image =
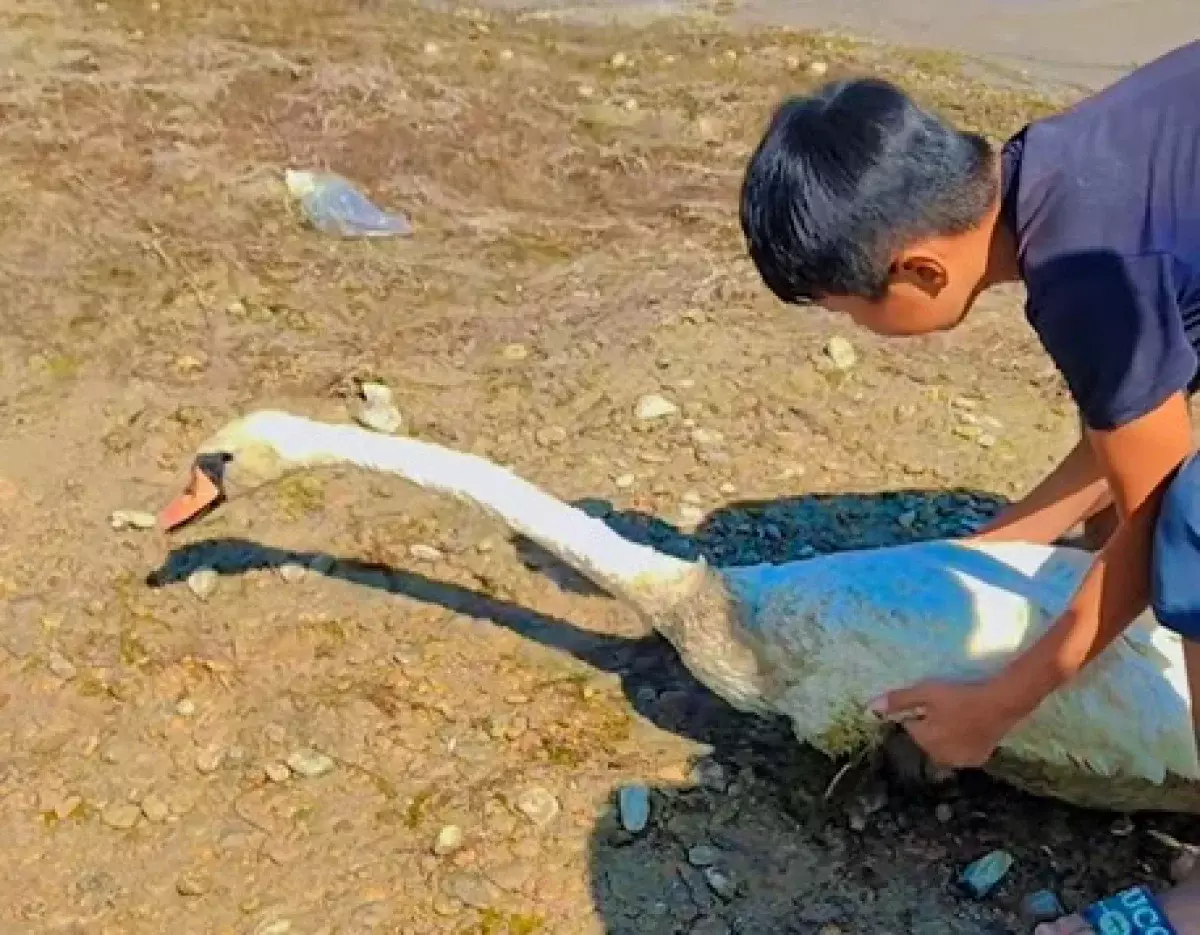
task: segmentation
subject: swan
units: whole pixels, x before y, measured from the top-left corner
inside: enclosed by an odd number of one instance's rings
[[[938,540],[830,554],[799,561],[715,568],[702,561],[686,561],[625,539],[603,523],[484,458],[411,438],[382,435],[353,425],[323,422],[268,409],[231,421],[199,447],[186,490],[159,513],[159,524],[168,533],[201,518],[227,501],[299,472],[344,465],[401,477],[416,486],[467,502],[540,546],[629,606],[671,644],[697,679],[739,711],[789,718],[795,736],[833,758],[877,749],[888,727],[866,708],[871,698],[928,677],[981,677],[996,669],[1040,636],[1065,606],[1088,566],[1089,555],[1070,547]],[[1072,683],[1052,695],[1004,740],[984,770],[1018,789],[1087,807],[1120,811],[1200,811],[1200,773],[1181,641],[1146,612]]]

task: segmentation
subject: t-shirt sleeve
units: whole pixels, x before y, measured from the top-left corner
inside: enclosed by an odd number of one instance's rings
[[[1176,299],[1170,258],[1157,254],[1122,256],[1112,252],[1100,251],[1051,258],[1026,271],[1030,321],[1061,373],[1088,426],[1095,430],[1116,428],[1152,411],[1176,391],[1185,390],[1197,370],[1197,356],[1187,338]]]

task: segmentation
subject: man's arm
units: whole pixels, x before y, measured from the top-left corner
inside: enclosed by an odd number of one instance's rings
[[[970,537],[974,541],[1022,541],[1049,544],[1060,538],[1079,522],[1088,518],[1098,505],[1103,505],[1109,496],[1108,482],[1086,435],[1053,471],[1022,499],[1004,510]]]
[[[1191,433],[1187,401],[1182,393],[1175,393],[1151,412],[1113,430],[1088,432],[1088,437],[1117,505],[1121,524],[1092,565],[1066,611],[1037,643],[1011,663],[999,677],[1000,701],[1013,715],[1021,718],[1033,710],[1043,698],[1071,679],[1129,626],[1148,604],[1152,536],[1161,498],[1181,463],[1191,451]]]

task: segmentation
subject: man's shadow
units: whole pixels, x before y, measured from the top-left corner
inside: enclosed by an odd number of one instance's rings
[[[694,679],[668,644],[656,634],[635,638],[590,632],[568,622],[486,594],[400,569],[333,557],[327,575],[426,602],[502,627],[528,639],[569,654],[598,670],[617,675],[628,705],[653,725],[711,749],[697,773],[699,780],[648,789],[653,811],[649,827],[635,836],[622,829],[616,815],[599,821],[592,837],[590,858],[593,899],[608,933],[705,932],[815,932],[828,922],[855,922],[862,893],[878,884],[879,858],[848,860],[844,841],[829,839],[831,827],[844,827],[845,815],[824,808],[822,793],[839,766],[796,741],[785,720],[741,715]],[[775,501],[732,504],[713,512],[691,533],[648,514],[617,511],[602,500],[582,501],[577,505],[625,537],[687,559],[703,557],[715,566],[786,562],[826,553],[960,535],[983,522],[1003,501],[982,491],[908,491],[875,494],[814,495]],[[231,575],[319,557],[242,540],[205,540],[174,551],[146,582],[155,588],[179,582],[200,566]],[[1027,799],[978,775],[960,781],[956,791],[974,812],[983,813],[989,801],[1022,799],[1030,821],[1084,814],[1043,800]],[[526,539],[514,542],[524,561],[568,591],[595,593],[593,586]],[[813,849],[832,848],[844,879],[837,898],[811,898],[818,882],[809,863]],[[741,870],[722,881],[720,867],[694,867],[684,856],[686,845],[705,842],[723,846],[726,854],[740,854]],[[918,790],[898,818],[908,834],[939,834],[928,796]],[[794,842],[764,856],[760,842]],[[763,861],[773,866],[771,881],[760,879],[756,869]],[[976,830],[971,838],[981,849],[990,839],[987,830]],[[887,850],[860,836],[858,850]],[[780,886],[798,873],[810,885]],[[797,852],[794,841],[809,839],[812,847]],[[918,906],[911,931],[923,930]]]

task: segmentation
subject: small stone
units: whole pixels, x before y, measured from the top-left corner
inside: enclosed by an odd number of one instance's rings
[[[187,585],[194,595],[202,601],[207,601],[216,590],[219,579],[218,573],[213,568],[201,568],[191,573],[187,579]]]
[[[141,817],[141,810],[135,805],[128,803],[114,803],[104,808],[101,817],[103,823],[111,828],[119,830],[127,830],[133,828]]]
[[[203,774],[209,774],[219,769],[223,762],[225,757],[225,751],[219,748],[214,747],[210,747],[202,750],[198,753],[195,761],[197,770]]]
[[[403,427],[403,417],[394,402],[392,390],[385,384],[374,382],[361,383],[358,389],[359,395],[351,407],[351,416],[363,427],[382,434],[394,434]]]
[[[446,856],[458,850],[463,845],[464,835],[462,829],[455,825],[447,825],[440,830],[433,846],[433,853],[438,856]]]
[[[190,897],[201,896],[208,892],[211,887],[211,883],[206,877],[195,874],[184,874],[176,880],[176,890],[179,895]]]
[[[168,805],[158,796],[152,793],[145,796],[141,802],[141,809],[143,814],[147,820],[153,823],[160,823],[166,820],[170,812]]]
[[[516,803],[517,809],[537,827],[543,828],[549,825],[557,816],[560,810],[559,803],[555,796],[545,789],[538,787],[533,787],[519,794]]]
[[[513,50],[508,48],[503,48],[499,54],[499,58],[503,61],[511,61],[514,56]]]
[[[157,518],[153,513],[135,510],[117,510],[110,515],[110,526],[116,531],[121,531],[126,529],[147,530],[155,528],[157,524]]]
[[[679,511],[679,516],[681,521],[686,525],[695,526],[702,522],[705,516],[705,511],[700,507],[690,504],[681,504]]]
[[[988,895],[1010,870],[1014,862],[1012,855],[1003,850],[995,850],[976,860],[964,869],[959,879],[959,886],[976,899],[983,899]]]
[[[728,876],[714,867],[708,867],[703,872],[706,881],[715,894],[723,900],[728,901],[736,895],[736,886]]]
[[[1135,829],[1134,823],[1131,817],[1127,815],[1123,815],[1114,820],[1110,827],[1110,833],[1118,837],[1126,837],[1132,834]]]
[[[997,443],[997,439],[995,435],[988,433],[981,433],[976,439],[977,444],[985,449],[994,447]]]
[[[74,678],[77,674],[77,668],[67,659],[61,654],[55,651],[49,653],[47,664],[50,671],[57,677],[68,681]]]
[[[645,829],[648,823],[650,812],[649,789],[644,785],[636,783],[620,787],[618,794],[618,808],[621,825],[627,831],[631,833],[639,833]]]
[[[900,514],[897,518],[897,523],[901,528],[908,529],[912,529],[918,519],[918,513],[914,510],[909,510]]]
[[[1057,894],[1050,890],[1043,889],[1027,895],[1022,899],[1021,908],[1021,915],[1027,926],[1034,926],[1043,923],[1056,921],[1066,915],[1066,911]]]
[[[620,489],[629,489],[635,484],[636,478],[634,474],[630,473],[624,473],[614,478],[614,485]]]
[[[690,848],[688,852],[688,859],[691,864],[696,867],[701,868],[711,867],[718,863],[721,855],[719,850],[711,845],[699,844]]]
[[[679,411],[677,405],[659,394],[649,394],[640,398],[635,407],[635,417],[641,421],[650,421],[660,419],[674,414]]]
[[[528,349],[525,345],[518,343],[512,343],[505,346],[502,350],[502,355],[506,360],[513,361],[521,361],[526,359],[529,355]]]
[[[635,111],[639,109],[639,105],[636,99],[632,98],[627,98],[623,103],[623,108],[627,111]]]
[[[695,778],[699,785],[712,791],[723,792],[728,788],[728,782],[723,768],[720,763],[706,759],[698,762],[693,770]]]
[[[426,544],[417,543],[409,546],[409,553],[411,557],[419,561],[430,563],[434,563],[442,560],[444,556],[442,552],[436,548]]]
[[[713,430],[697,427],[691,433],[691,439],[694,444],[701,447],[718,447],[724,443],[724,438],[721,433]]]
[[[785,60],[785,64],[788,69],[792,71],[796,71],[800,68],[802,61],[800,57],[795,55],[788,55]]]
[[[291,775],[291,770],[285,763],[273,762],[266,765],[264,770],[266,775],[271,782],[280,783],[287,781]]]
[[[624,52],[619,51],[614,53],[609,60],[610,67],[616,70],[624,68],[628,63],[628,58]]]
[[[196,712],[196,705],[191,699],[183,698],[176,703],[175,710],[178,715],[185,717],[192,717]]]
[[[440,50],[439,46],[436,42],[428,41],[424,45],[423,50],[426,55],[433,56],[438,54]]]
[[[840,336],[833,336],[827,342],[824,349],[824,353],[828,360],[837,370],[844,371],[851,369],[857,363],[857,354],[852,344],[846,339]]]
[[[286,562],[278,566],[277,571],[280,577],[284,582],[289,584],[296,583],[303,579],[308,572],[307,566],[294,562]]]
[[[939,803],[935,809],[935,817],[938,822],[942,824],[950,823],[954,816],[954,812],[952,806],[947,803]]]
[[[809,64],[808,69],[809,73],[815,77],[822,77],[828,73],[828,67],[827,63],[820,61],[815,61]]]
[[[560,426],[549,426],[537,430],[535,434],[535,440],[541,447],[554,447],[566,441],[568,436],[566,429]]]
[[[253,935],[288,935],[291,930],[291,924],[290,920],[284,919],[274,919],[265,921],[253,930]]]
[[[316,778],[330,773],[335,767],[335,761],[323,753],[310,750],[300,750],[290,755],[287,759],[287,765],[292,771],[305,778]]]

